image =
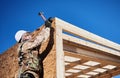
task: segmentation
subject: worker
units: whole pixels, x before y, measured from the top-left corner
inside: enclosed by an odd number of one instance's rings
[[[38,50],[34,48],[37,48],[40,44],[41,46],[41,43],[45,42],[48,38],[50,34],[50,31],[52,20],[50,17],[49,19],[45,21],[45,26],[41,31],[33,40],[32,36],[33,35],[29,32],[22,30],[18,31],[15,35],[15,38],[18,43],[19,43],[18,52],[18,57],[19,71],[16,78],[40,78],[39,73],[41,71],[41,67],[39,61],[40,63],[40,59],[39,58],[41,57],[38,57],[39,52],[33,50]]]

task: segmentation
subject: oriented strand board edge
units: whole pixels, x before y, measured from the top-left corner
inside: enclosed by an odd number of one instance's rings
[[[105,46],[109,47],[113,49],[115,49],[119,51],[120,51],[120,45],[116,43],[106,39],[94,34],[83,29],[79,28],[78,27],[64,21],[58,18],[55,18],[57,22],[57,25],[61,26],[63,30],[72,34],[79,36],[83,38],[94,42]]]

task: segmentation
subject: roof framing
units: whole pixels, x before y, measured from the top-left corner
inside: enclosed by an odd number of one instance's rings
[[[93,77],[97,78],[101,78],[105,77],[106,78],[110,78],[113,76],[120,74],[120,45],[111,41],[94,34],[83,29],[77,27],[58,18],[55,18],[56,37],[56,56],[57,62],[56,66],[57,74],[57,78],[89,78]],[[65,33],[63,32],[67,32],[67,34]],[[80,68],[77,68],[78,67]]]

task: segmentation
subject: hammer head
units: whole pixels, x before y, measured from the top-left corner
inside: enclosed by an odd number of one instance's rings
[[[43,12],[39,12],[38,15],[40,15],[40,16],[44,14]]]

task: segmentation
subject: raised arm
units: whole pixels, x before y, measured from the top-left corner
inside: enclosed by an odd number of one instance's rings
[[[41,31],[36,37],[34,41],[32,41],[30,40],[23,44],[25,45],[23,45],[24,49],[28,50],[26,49],[31,49],[36,47],[40,45],[41,43],[46,41],[48,38],[50,34],[50,31],[51,23],[48,19],[46,22],[45,20],[45,26]]]

